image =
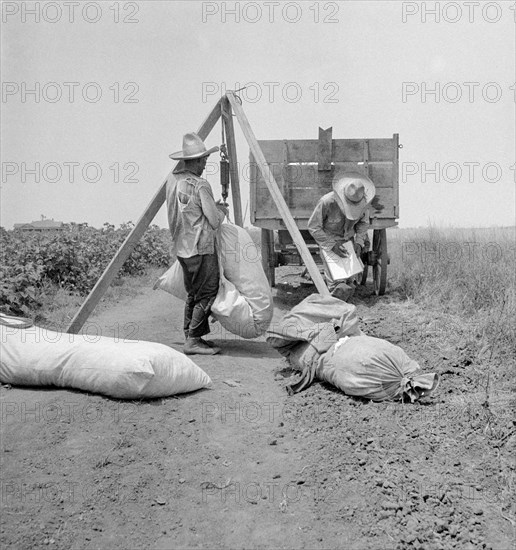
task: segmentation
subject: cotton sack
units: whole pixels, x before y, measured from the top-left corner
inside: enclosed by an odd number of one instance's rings
[[[208,386],[211,382],[209,376],[185,355],[163,344],[143,341],[123,340],[84,334],[71,334],[52,331],[36,326],[24,329],[0,325],[0,383],[27,386],[54,386],[74,388],[122,399],[156,398],[194,391]]]
[[[273,313],[273,302],[271,290],[260,260],[257,247],[245,229],[229,224],[222,224],[217,241],[221,273],[219,290],[212,308],[212,314],[226,330],[247,339],[256,338],[263,334],[270,324]],[[154,289],[163,290],[182,300],[186,300],[182,268],[177,260],[154,284]]]
[[[410,358],[401,348],[383,339],[362,335],[342,338],[325,354],[317,373],[318,377],[339,388],[348,395],[364,397],[375,401],[394,400],[407,396],[411,402],[431,393],[439,386],[439,375],[434,373],[423,374],[418,363]]]

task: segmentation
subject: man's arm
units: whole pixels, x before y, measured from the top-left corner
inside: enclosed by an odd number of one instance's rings
[[[211,227],[215,230],[219,228],[221,224],[225,217],[225,212],[218,208],[216,204],[210,187],[203,185],[199,190],[199,194],[201,201],[201,205],[203,213],[206,217]]]
[[[364,242],[367,235],[367,231],[369,228],[369,214],[367,209],[362,216],[355,225],[355,244],[357,244],[364,248]]]
[[[322,199],[317,204],[308,222],[308,230],[318,244],[323,248],[330,250],[334,247],[337,241],[330,235],[324,231],[323,226],[325,213]]]
[[[171,172],[167,178],[166,188],[166,192],[167,214],[170,231],[173,237],[177,228],[177,211],[176,196],[177,182]]]

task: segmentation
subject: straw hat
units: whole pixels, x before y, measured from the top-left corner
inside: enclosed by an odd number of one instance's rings
[[[372,181],[368,177],[358,173],[348,173],[341,175],[332,184],[333,190],[344,213],[349,220],[356,220],[360,218],[369,204],[373,199],[375,195],[375,187]]]
[[[214,152],[219,150],[219,146],[215,146],[207,150],[205,144],[197,134],[192,132],[193,133],[188,133],[183,136],[183,146],[182,150],[173,153],[169,155],[170,158],[176,160],[184,160],[200,158],[209,155]]]

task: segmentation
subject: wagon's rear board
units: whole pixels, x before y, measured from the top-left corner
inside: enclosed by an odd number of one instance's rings
[[[287,204],[300,229],[306,229],[308,220],[318,200],[325,194],[331,191],[331,182],[342,172],[357,172],[370,176],[376,187],[376,195],[369,209],[370,220],[373,228],[394,226],[399,215],[398,180],[398,134],[394,134],[392,138],[380,139],[332,139],[330,170],[319,171],[318,158],[319,140],[264,140],[258,142]],[[253,225],[268,229],[285,229],[284,224],[262,176],[251,154],[250,163],[250,193],[251,221]]]

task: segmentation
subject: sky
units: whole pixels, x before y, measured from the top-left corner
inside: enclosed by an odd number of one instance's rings
[[[225,90],[248,86],[239,96],[257,139],[317,139],[319,127],[333,127],[333,138],[380,138],[400,135],[400,227],[436,225],[453,228],[515,225],[515,56],[515,2],[295,1],[291,2],[109,1],[97,2],[2,2],[1,75],[1,163],[2,167],[0,225],[10,230],[13,224],[48,218],[66,222],[85,222],[96,227],[138,220],[174,164],[167,155],[181,148],[183,134],[197,129]],[[237,124],[236,134],[238,158],[241,170],[242,208],[249,218],[248,146]],[[221,144],[220,123],[205,141],[208,147]],[[218,175],[208,176],[216,197],[221,197]],[[166,228],[165,207],[153,222]],[[218,154],[209,159],[218,164]]]

